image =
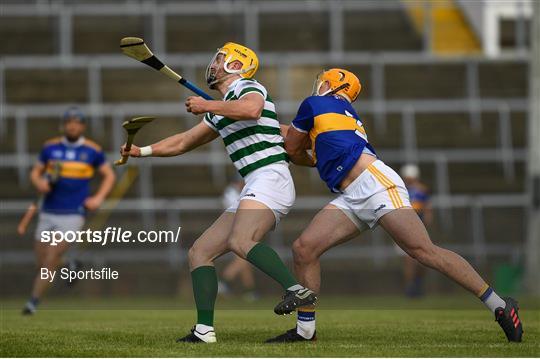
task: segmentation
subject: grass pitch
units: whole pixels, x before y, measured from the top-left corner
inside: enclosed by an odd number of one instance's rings
[[[22,301],[2,301],[0,352],[1,356],[66,357],[182,357],[190,356],[209,357],[235,357],[239,356],[270,357],[296,356],[307,357],[331,356],[335,357],[432,356],[515,357],[540,355],[540,311],[537,305],[522,306],[521,314],[525,332],[523,344],[508,343],[492,316],[480,305],[468,301],[458,309],[448,309],[464,301],[460,298],[446,299],[438,308],[430,304],[438,302],[429,299],[407,303],[406,299],[369,298],[370,306],[357,302],[339,310],[335,309],[341,300],[335,298],[331,304],[323,305],[317,314],[318,342],[282,345],[278,344],[263,344],[264,340],[294,326],[295,316],[279,317],[273,314],[270,300],[261,301],[249,309],[236,309],[241,303],[237,300],[230,300],[230,305],[219,303],[216,315],[217,345],[175,344],[176,337],[187,334],[195,319],[194,311],[170,301],[156,300],[132,301],[107,299],[106,304],[98,305],[82,300],[50,300],[34,317],[22,317],[19,311]]]

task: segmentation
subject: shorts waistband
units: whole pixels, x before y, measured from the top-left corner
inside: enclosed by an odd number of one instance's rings
[[[288,171],[289,163],[285,161],[281,161],[279,162],[273,163],[255,170],[247,174],[244,178],[245,181],[252,177],[258,173],[261,173],[265,171],[274,169],[276,170],[283,169],[287,169]]]
[[[355,185],[363,181],[370,173],[369,168],[374,167],[378,167],[385,164],[384,163],[384,162],[378,159],[373,162],[345,188],[342,192],[342,193],[346,194],[350,192]]]

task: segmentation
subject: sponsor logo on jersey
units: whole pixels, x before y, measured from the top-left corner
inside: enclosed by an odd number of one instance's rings
[[[63,152],[60,150],[54,150],[53,152],[52,150],[51,156],[54,158],[62,158]]]
[[[75,160],[76,156],[76,155],[75,151],[66,151],[66,159],[69,160]]]

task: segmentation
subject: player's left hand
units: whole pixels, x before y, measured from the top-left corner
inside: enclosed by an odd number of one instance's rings
[[[207,107],[209,102],[201,97],[192,96],[187,98],[185,103],[186,109],[187,111],[192,113],[196,115],[202,114],[208,112]]]
[[[97,210],[101,205],[103,201],[104,200],[96,196],[92,196],[92,197],[87,198],[84,203],[85,208],[91,211]]]

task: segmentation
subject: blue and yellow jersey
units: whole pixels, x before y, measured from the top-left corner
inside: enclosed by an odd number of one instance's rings
[[[410,185],[407,185],[407,189],[409,194],[411,205],[416,211],[421,219],[424,220],[424,212],[427,207],[430,200],[429,192],[425,186],[421,184],[414,184]]]
[[[333,192],[337,192],[340,183],[355,164],[362,153],[366,152],[376,156],[374,148],[369,144],[364,127],[359,117],[350,103],[338,96],[310,96],[303,101],[293,122],[292,126],[299,131],[309,134],[312,146],[312,154],[321,178]]]
[[[95,170],[105,163],[105,156],[99,145],[91,141],[81,137],[77,142],[73,143],[68,142],[65,138],[57,137],[46,142],[39,156],[39,161],[46,166],[47,173],[50,174],[54,171],[55,163],[60,162],[60,172],[56,181],[51,191],[44,198],[41,210],[45,212],[70,214],[75,213],[84,214],[84,209],[83,204],[85,200],[89,195],[89,184],[94,174]]]

